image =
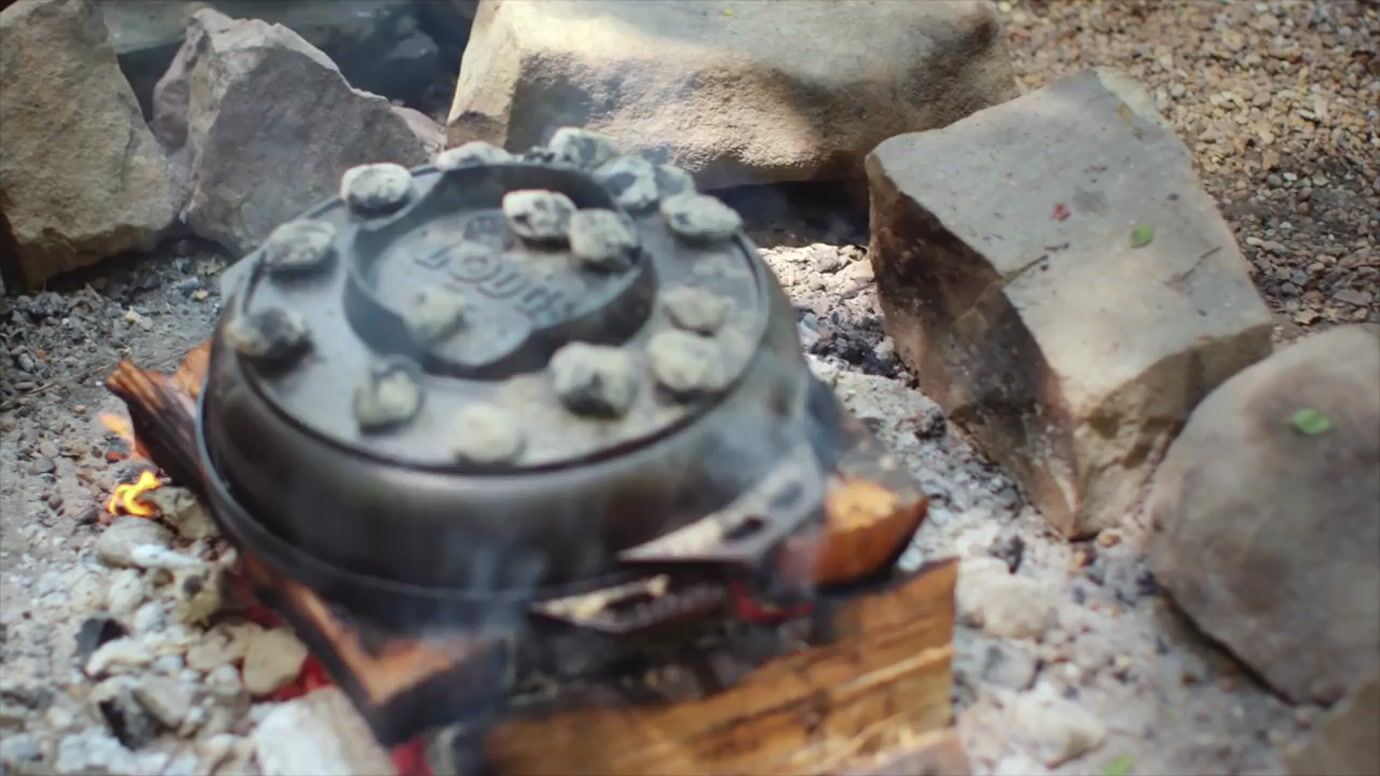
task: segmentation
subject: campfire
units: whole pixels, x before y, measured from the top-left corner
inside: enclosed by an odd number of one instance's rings
[[[265,625],[286,621],[313,652],[298,677],[271,696],[283,699],[335,681],[349,696],[403,772],[461,767],[483,760],[510,770],[549,770],[557,758],[576,756],[594,770],[638,770],[666,714],[693,714],[703,732],[686,739],[682,770],[760,765],[799,770],[800,751],[761,747],[729,756],[716,753],[768,708],[791,709],[853,675],[861,693],[832,714],[849,752],[872,750],[921,719],[947,721],[947,662],[953,571],[949,564],[908,575],[893,565],[926,513],[926,499],[890,458],[805,370],[791,320],[729,209],[688,189],[688,180],[628,156],[626,177],[593,179],[586,158],[611,156],[598,136],[563,130],[550,146],[510,160],[492,148],[462,147],[417,172],[383,164],[351,170],[331,207],[284,226],[227,281],[230,301],[214,339],[191,352],[173,376],[122,363],[106,384],[128,406],[131,422],[106,421],[176,484],[203,499],[240,555],[230,583],[252,593],[249,617]],[[159,517],[147,498],[165,482],[147,468],[110,495],[109,514]],[[582,277],[584,299],[558,274],[532,275],[531,263],[560,260]],[[352,394],[340,391],[336,360],[367,364]],[[423,755],[420,741],[446,729],[466,731]],[[414,417],[454,412],[458,425],[440,430]],[[783,690],[776,675],[818,674],[796,690]],[[640,734],[585,737],[615,720]],[[921,694],[898,717],[893,699],[907,688]],[[534,734],[567,742],[541,752],[527,745]],[[582,337],[631,347],[559,342],[578,330]],[[339,236],[367,226],[373,236],[363,242]],[[383,531],[389,541],[362,547],[359,539]]]

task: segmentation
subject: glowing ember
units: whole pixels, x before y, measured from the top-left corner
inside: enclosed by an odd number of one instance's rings
[[[135,483],[119,484],[106,503],[105,508],[107,512],[113,515],[125,514],[143,517],[153,517],[158,512],[155,508],[140,501],[140,495],[162,486],[161,482],[152,470],[143,470]]]

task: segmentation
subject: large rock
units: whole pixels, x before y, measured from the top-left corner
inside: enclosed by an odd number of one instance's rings
[[[1380,679],[1372,679],[1325,718],[1309,738],[1285,754],[1290,776],[1371,776],[1380,772],[1380,738],[1377,734],[1377,727],[1380,723]]]
[[[439,0],[270,0],[123,0],[101,4],[120,64],[146,114],[151,115],[153,87],[167,69],[184,40],[184,32],[194,13],[209,7],[235,18],[255,18],[289,27],[336,62],[351,85],[394,99],[412,100],[453,75],[456,58],[441,59],[437,42],[427,29],[439,30],[449,51],[455,38],[462,44],[469,25],[460,8]]]
[[[36,285],[54,275],[118,253],[152,247],[175,220],[176,210],[169,164],[141,116],[130,87],[121,74],[102,19],[94,4],[85,0],[21,0],[0,12],[0,189],[0,239],[9,276]]]
[[[1150,543],[1150,568],[1201,629],[1226,645],[1291,700],[1329,703],[1380,672],[1380,554],[1380,335],[1363,327],[1344,327],[1307,338],[1232,378],[1201,404],[1157,472],[1148,511],[1155,530]]]
[[[485,0],[479,5],[448,122],[450,145],[481,139],[517,151],[543,142],[560,126],[583,126],[612,135],[624,149],[684,167],[703,187],[840,177],[859,171],[861,158],[881,140],[899,133],[939,127],[1017,94],[996,18],[988,2],[837,2],[833,0],[716,4],[644,0]]]
[[[1138,504],[1155,463],[1198,401],[1219,383],[1270,352],[1271,318],[1252,286],[1234,238],[1194,175],[1189,154],[1134,84],[1109,71],[1088,71],[936,131],[904,135],[884,141],[867,159],[871,207],[871,256],[888,331],[925,390],[1021,481],[1050,522],[1068,534],[1083,535],[1118,523]]]
[[[195,14],[183,47],[155,91],[153,127],[159,138],[174,154],[189,191],[182,215],[193,232],[240,252],[251,250],[275,227],[337,191],[341,174],[354,165],[377,162],[396,162],[410,167],[427,161],[443,144],[442,128],[416,111],[393,106],[383,97],[351,88],[331,60],[289,29],[257,20],[236,21],[209,9]]]

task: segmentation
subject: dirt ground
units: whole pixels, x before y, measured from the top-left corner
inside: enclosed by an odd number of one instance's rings
[[[1142,527],[1133,524],[1103,541],[1069,544],[1052,533],[1011,482],[969,446],[933,403],[916,392],[883,334],[866,255],[866,228],[835,202],[734,194],[755,199],[752,234],[799,309],[803,346],[849,407],[891,444],[935,501],[913,555],[1001,559],[1028,582],[1033,605],[1050,605],[1055,617],[1038,639],[997,638],[966,624],[957,635],[955,698],[961,732],[978,773],[1040,773],[1044,768],[1028,753],[1077,739],[1091,715],[1102,728],[1101,739],[1053,770],[1061,773],[1278,772],[1280,748],[1307,731],[1319,709],[1287,706],[1191,629],[1145,571]],[[1144,82],[1193,151],[1205,184],[1220,203],[1254,269],[1256,283],[1277,317],[1281,342],[1343,321],[1380,321],[1376,232],[1380,222],[1380,11],[1357,2],[1180,3],[1118,2],[1000,4],[1013,60],[1026,90],[1090,65],[1117,66]],[[178,239],[151,255],[121,258],[54,283],[50,291],[6,297],[0,307],[0,738],[0,762],[38,772],[52,771],[60,740],[102,726],[85,703],[90,684],[74,666],[75,635],[83,620],[103,607],[111,573],[92,554],[98,506],[129,471],[105,458],[113,442],[97,417],[120,407],[98,384],[119,357],[166,368],[209,333],[220,305],[216,279],[230,259],[206,244]],[[181,742],[168,733],[141,753],[140,771],[164,771]],[[1032,705],[1052,709],[1043,728],[1017,712]],[[261,710],[251,710],[232,734],[244,735]]]

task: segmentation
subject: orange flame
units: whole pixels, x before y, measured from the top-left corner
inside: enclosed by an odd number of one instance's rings
[[[153,517],[158,513],[156,508],[139,500],[141,495],[162,486],[161,482],[152,470],[142,470],[137,482],[118,485],[106,503],[105,510],[112,515],[126,514],[142,517]]]

